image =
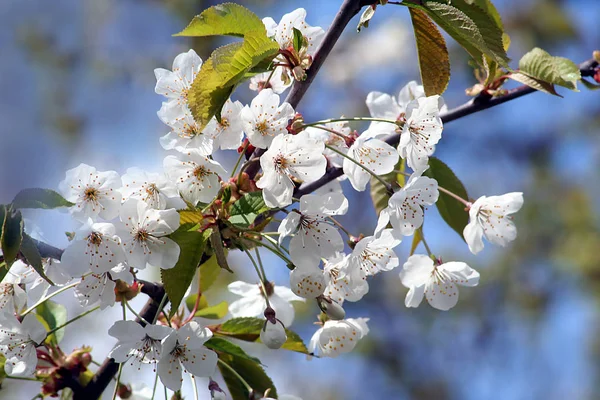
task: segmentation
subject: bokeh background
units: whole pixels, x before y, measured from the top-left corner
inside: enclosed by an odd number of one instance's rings
[[[479,287],[462,290],[458,307],[443,313],[423,304],[417,309],[404,308],[405,292],[395,270],[372,279],[370,293],[360,302],[345,305],[348,317],[369,317],[371,332],[352,353],[335,359],[305,359],[303,355],[269,351],[258,345],[248,348],[261,358],[279,391],[309,399],[597,399],[600,374],[600,328],[598,312],[600,288],[599,229],[600,95],[582,87],[579,94],[560,89],[563,99],[537,93],[446,125],[437,153],[461,178],[473,198],[519,190],[525,193],[525,206],[516,219],[520,237],[507,249],[488,247],[475,258],[458,235],[444,225],[434,208],[427,212],[425,231],[432,250],[447,260],[463,260],[482,273]],[[216,2],[196,0],[2,0],[0,8],[0,203],[8,203],[19,190],[28,187],[56,188],[66,171],[82,162],[122,173],[133,165],[158,172],[165,154],[157,139],[169,130],[156,117],[162,98],[154,93],[154,67],[170,68],[174,56],[193,47],[205,60],[220,40],[173,37],[196,14]],[[395,94],[408,80],[419,79],[412,29],[406,8],[391,5],[379,8],[369,28],[356,34],[354,19],[299,107],[307,122],[342,115],[369,115],[364,103],[368,91],[376,90]],[[515,60],[535,46],[581,63],[600,47],[600,4],[595,0],[495,0],[513,43],[508,54]],[[67,352],[82,344],[93,345],[95,359],[100,363],[115,342],[104,333],[121,312],[117,307],[72,324],[61,347]],[[277,22],[283,14],[299,7],[307,8],[309,24],[328,27],[339,6],[340,0],[276,1],[239,1],[261,16],[272,16]],[[77,228],[66,214],[56,211],[28,213],[28,228],[57,247],[68,244],[64,232]],[[463,90],[475,83],[465,52],[451,41],[452,79],[444,100],[452,108],[468,100]],[[352,208],[340,221],[352,232],[370,234],[377,220],[367,191],[359,194],[344,184]],[[299,304],[293,328],[308,342],[315,329],[316,304]],[[39,384],[10,380],[3,382],[0,399],[32,398],[39,390]],[[269,279],[288,285],[287,268],[267,255]],[[242,279],[255,281],[249,262],[232,254],[232,263]],[[208,295],[210,301],[232,298],[223,290],[232,277],[223,275]],[[124,381],[153,383],[151,374],[124,370]],[[82,311],[69,293],[58,299],[68,306],[71,318]],[[253,94],[242,87],[233,96],[247,104]],[[396,250],[402,261],[408,256],[410,238]],[[200,398],[207,398],[206,381],[199,380]],[[230,167],[236,154],[231,153],[220,159]],[[140,296],[133,304],[140,307],[145,300]],[[187,383],[184,394],[191,397]]]

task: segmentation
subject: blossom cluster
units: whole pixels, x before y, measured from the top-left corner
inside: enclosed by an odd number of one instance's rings
[[[412,81],[396,96],[372,91],[366,98],[370,124],[362,133],[351,129],[348,117],[305,124],[300,114],[279,96],[309,68],[324,31],[305,23],[306,12],[302,8],[284,16],[278,24],[268,17],[263,21],[269,35],[281,46],[274,70],[252,77],[249,88],[258,92],[249,105],[229,98],[219,114],[203,127],[196,121],[188,105],[188,94],[203,62],[193,49],[176,57],[171,70],[156,69],[156,93],[166,97],[157,115],[171,130],[159,140],[166,154],[159,174],[130,167],[122,177],[116,171],[100,171],[84,163],[68,171],[58,190],[71,203],[70,214],[81,225],[59,260],[44,259],[45,274],[57,285],[72,285],[76,297],[83,307],[104,309],[120,301],[118,284],[135,290],[137,272],[147,268],[171,269],[177,265],[182,250],[170,236],[180,228],[180,210],[209,212],[211,223],[199,226],[201,230],[218,225],[229,199],[224,200],[224,192],[241,191],[241,181],[246,181],[244,192],[260,192],[269,214],[286,213],[273,238],[263,233],[264,225],[256,224],[235,233],[238,238],[250,238],[285,260],[290,270],[290,287],[275,286],[257,265],[258,284],[236,281],[228,285],[229,292],[242,297],[228,306],[231,317],[265,317],[260,339],[269,348],[280,348],[287,340],[286,330],[294,321],[294,301],[314,300],[320,311],[319,326],[307,346],[311,356],[334,357],[353,350],[360,339],[369,333],[368,318],[346,318],[344,303],[360,301],[368,292],[370,277],[399,268],[400,283],[409,288],[404,305],[417,308],[424,297],[435,309],[448,310],[458,303],[458,286],[476,286],[481,275],[461,261],[444,262],[427,248],[428,254],[412,254],[403,264],[393,249],[422,228],[426,208],[435,204],[445,190],[427,174],[430,159],[442,137],[443,125],[440,116],[446,107],[441,96],[426,96],[423,87]],[[201,378],[214,375],[218,355],[204,345],[214,332],[192,315],[173,324],[165,318],[157,321],[117,321],[108,332],[119,341],[109,356],[119,363],[127,363],[139,368],[146,363],[154,367],[164,385],[175,392],[181,388],[182,371]],[[18,260],[0,285],[0,352],[7,356],[6,373],[16,376],[32,376],[39,360],[35,349],[44,343],[48,332],[25,307],[46,297],[50,286],[29,266]],[[510,217],[523,205],[522,192],[496,196],[482,196],[476,200],[462,199],[470,218],[463,237],[473,255],[483,250],[484,240],[503,246],[516,238],[516,228]],[[351,236],[335,218],[347,213],[350,205],[340,182],[346,179],[354,191],[363,192],[374,178],[384,183],[390,192],[388,204],[380,213],[377,224],[369,235]],[[259,162],[263,173],[255,177],[235,169],[229,172],[212,157],[219,150],[238,150],[241,159],[247,152],[251,157],[244,165]],[[313,193],[294,198],[299,189],[318,181],[335,168],[341,168],[344,174]],[[382,181],[382,176],[398,171],[403,163],[410,169],[403,187]],[[294,27],[304,35],[305,45],[300,51],[293,49]],[[211,383],[212,398],[220,398],[222,391]],[[399,135],[396,148],[385,140]],[[222,237],[217,240],[228,246],[232,237]],[[237,248],[250,249],[247,240]]]

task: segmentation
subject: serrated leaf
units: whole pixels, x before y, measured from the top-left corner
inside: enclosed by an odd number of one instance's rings
[[[70,207],[74,205],[74,203],[72,203],[63,198],[60,194],[55,191],[49,189],[33,188],[31,189],[25,189],[19,192],[15,197],[12,202],[13,207],[17,209],[26,208],[47,209],[51,209],[63,207]]]
[[[188,93],[189,107],[201,131],[214,115],[220,118],[221,109],[237,84],[244,79],[245,74],[253,67],[266,60],[271,59],[278,53],[279,49],[278,43],[267,37],[263,27],[263,31],[253,31],[245,34],[243,42],[229,44],[216,49],[202,66],[194,81]]]
[[[446,223],[453,229],[463,238],[463,231],[468,222],[469,216],[465,209],[465,205],[459,201],[444,192],[440,191],[438,200],[436,205],[440,214]],[[451,169],[444,163],[435,157],[429,157],[429,168],[423,174],[438,181],[438,185],[464,199],[468,199],[468,195],[464,186]]]
[[[219,353],[223,353],[228,354],[233,356],[247,359],[258,364],[262,364],[260,360],[247,354],[243,349],[231,342],[222,338],[213,337],[203,344],[204,346],[215,351]]]
[[[4,219],[2,226],[2,234],[0,238],[0,243],[4,258],[4,260],[8,269],[12,265],[18,255],[21,244],[23,231],[23,221],[22,216],[19,210],[16,210],[9,206],[5,208]]]
[[[450,78],[450,63],[445,41],[435,24],[431,20],[423,11],[416,9],[409,9],[414,29],[421,77],[426,96],[441,95],[447,88]]]
[[[261,191],[254,192],[248,193],[236,201],[231,207],[229,222],[234,225],[239,227],[246,228],[250,226],[253,223],[257,216],[269,210],[265,203]]]
[[[239,318],[233,318],[221,324],[217,332],[222,335],[246,341],[253,342],[259,341],[261,331],[265,322],[264,319],[248,317],[243,317]],[[287,341],[282,347],[284,349],[301,353],[308,354],[308,350],[299,335],[292,331],[286,329]]]
[[[216,280],[221,272],[221,268],[217,261],[216,255],[213,255],[205,262],[200,266],[199,275],[200,273],[200,289],[202,293],[208,290]]]
[[[46,275],[44,271],[42,262],[42,258],[34,241],[30,236],[23,232],[21,246],[20,250],[29,265],[31,265],[36,272],[45,280],[51,285],[54,286],[54,284]]]
[[[269,397],[274,398],[278,398],[277,392],[273,382],[268,376],[263,368],[256,362],[246,358],[224,353],[219,353],[219,359],[228,365],[248,383],[255,392],[262,394],[269,389]],[[228,368],[219,363],[218,367],[224,379],[233,400],[246,400],[250,398],[250,394],[245,386],[233,372]]]
[[[210,319],[222,319],[227,315],[228,311],[228,302],[224,301],[216,305],[205,307],[197,311],[193,316]]]
[[[532,77],[523,73],[519,72],[515,72],[507,75],[512,79],[518,82],[526,85],[532,88],[543,92],[561,97],[556,91],[553,84]]]
[[[48,300],[36,307],[36,314],[46,322],[49,330],[51,330],[66,323],[68,319],[67,316],[67,311],[66,307],[62,305],[49,300]],[[66,329],[62,328],[53,333],[46,338],[47,342],[57,345],[62,341]]]
[[[254,13],[241,5],[233,3],[225,3],[213,6],[193,18],[189,25],[181,32],[173,36],[193,36],[197,37],[217,35],[225,35],[242,37],[249,32],[254,31],[266,31],[262,20]]]
[[[565,87],[574,91],[578,91],[577,86],[577,81],[581,79],[581,74],[578,66],[567,58],[561,57],[555,57],[540,48],[535,48],[524,55],[519,62],[519,72],[537,80]]]
[[[193,231],[191,232],[175,232],[169,236],[180,246],[180,256],[175,266],[170,269],[161,269],[161,279],[171,304],[170,316],[174,315],[182,301],[184,295],[191,283],[194,277],[197,268],[203,255],[208,237],[212,232],[210,229],[202,233]]]
[[[178,210],[180,217],[180,225],[189,224],[200,224],[203,220],[203,215],[201,211],[181,210],[179,212]]]

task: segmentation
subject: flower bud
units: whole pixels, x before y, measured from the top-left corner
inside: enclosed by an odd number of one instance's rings
[[[118,396],[122,399],[128,399],[132,396],[133,392],[131,386],[129,385],[123,384],[119,384],[117,391]]]
[[[209,383],[208,388],[210,391],[212,400],[226,400],[227,398],[225,393],[220,387],[217,382],[211,379],[210,379]]]
[[[320,309],[326,314],[329,319],[334,320],[343,320],[345,317],[345,311],[342,306],[335,301],[330,299],[323,296],[320,296],[317,300]]]
[[[280,349],[287,340],[287,336],[283,324],[277,319],[273,322],[267,320],[264,325],[261,331],[260,336],[261,341],[270,349]]]
[[[303,130],[304,122],[302,114],[298,113],[296,113],[293,118],[288,121],[288,125],[285,129],[291,134],[297,134],[301,131]]]
[[[300,66],[297,66],[292,69],[292,76],[293,74],[295,80],[298,81],[304,81],[306,78],[306,73],[304,69]]]

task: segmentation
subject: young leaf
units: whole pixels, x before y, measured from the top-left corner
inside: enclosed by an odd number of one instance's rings
[[[185,299],[186,308],[191,312],[194,308],[198,295],[197,294],[188,295]],[[198,303],[197,311],[198,310],[208,307],[208,301],[207,301],[205,296],[201,294],[201,297]]]
[[[574,91],[578,91],[577,86],[577,81],[581,79],[581,74],[578,66],[567,58],[559,57],[553,57],[545,51],[539,48],[535,48],[523,56],[519,62],[519,72],[524,74],[538,81],[542,81],[565,87]]]
[[[197,311],[193,316],[210,319],[219,319],[223,318],[227,315],[228,311],[228,303],[224,301],[216,305],[205,307]]]
[[[62,305],[49,300],[48,300],[36,307],[36,314],[44,320],[50,330],[51,330],[66,323],[68,319],[67,316],[67,311],[66,307]],[[46,340],[55,345],[59,344],[62,340],[66,329],[62,328],[50,335]]]
[[[256,362],[245,357],[236,356],[222,352],[219,355],[219,359],[226,364],[244,379],[253,390],[257,393],[263,393],[270,388],[269,397],[278,398],[277,392],[273,382],[268,376],[262,367]],[[252,398],[246,387],[234,373],[228,368],[219,363],[218,367],[229,390],[233,400],[246,400]]]
[[[426,95],[430,96],[438,94],[441,95],[446,89],[450,79],[450,63],[445,41],[443,37],[435,25],[431,20],[423,11],[416,9],[409,9],[414,29],[421,77]]]
[[[438,200],[436,205],[440,214],[446,223],[462,237],[464,228],[468,223],[469,216],[465,209],[465,205],[459,201],[445,193],[440,191]],[[429,157],[429,169],[423,174],[436,180],[439,186],[444,188],[464,199],[468,199],[468,195],[464,186],[454,173],[445,163],[434,157]]]
[[[23,222],[21,212],[9,206],[5,210],[4,220],[2,226],[2,234],[0,240],[1,247],[7,268],[9,268],[15,260],[19,252],[21,244],[23,232]]]
[[[202,293],[209,289],[219,276],[221,269],[217,261],[216,255],[213,255],[205,262],[201,265],[199,270],[200,278],[200,289]]]
[[[260,360],[247,354],[243,349],[229,341],[222,338],[217,337],[213,337],[203,344],[207,347],[219,353],[225,353],[234,356],[247,359],[256,363],[261,364]]]
[[[25,189],[19,192],[15,197],[12,202],[13,207],[17,209],[26,208],[51,209],[62,207],[70,207],[74,205],[74,203],[72,203],[63,198],[60,194],[50,189],[33,188],[31,189]]]
[[[161,278],[165,288],[166,293],[171,303],[171,308],[170,315],[172,316],[177,310],[187,289],[192,281],[205,249],[206,244],[208,237],[212,231],[208,230],[202,233],[193,231],[191,232],[175,232],[169,236],[180,246],[180,256],[174,268],[168,269],[161,269]]]
[[[201,223],[203,219],[203,215],[200,211],[183,210],[179,211],[178,210],[180,217],[180,225],[182,225],[190,223],[197,224]]]
[[[301,31],[296,28],[293,28],[294,37],[293,40],[293,47],[296,52],[300,52],[304,44],[304,37]]]
[[[261,191],[254,192],[248,193],[239,199],[232,205],[230,215],[229,222],[238,227],[247,228],[252,224],[258,215],[268,210],[268,207],[265,205]]]
[[[50,284],[54,286],[54,284],[46,275],[43,269],[42,260],[41,256],[36,245],[34,241],[30,236],[23,232],[21,246],[20,250],[29,265],[31,265],[36,272],[45,280]]]
[[[224,3],[218,5],[212,6],[193,18],[189,25],[181,32],[173,36],[194,36],[198,37],[205,36],[220,35],[237,36],[242,37],[246,34],[252,31],[266,31],[262,20],[254,13],[241,5],[233,3]]]
[[[561,97],[556,91],[553,84],[532,77],[524,73],[520,72],[514,72],[509,75],[510,78],[516,81],[526,85],[532,88],[543,92]]]

